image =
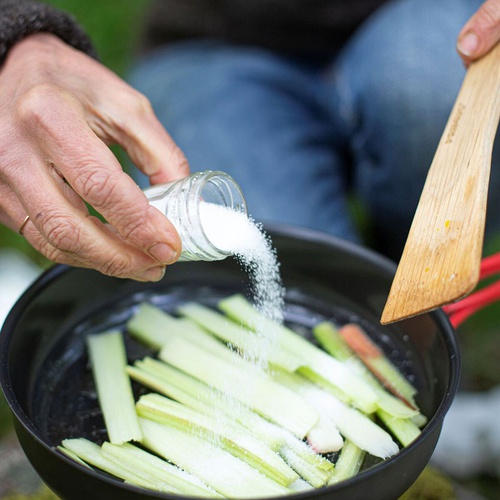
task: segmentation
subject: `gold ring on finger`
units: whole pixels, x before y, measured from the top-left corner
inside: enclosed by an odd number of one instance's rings
[[[19,228],[18,233],[21,235],[23,235],[23,231],[28,221],[29,221],[30,217],[28,214],[24,219],[20,227]]]

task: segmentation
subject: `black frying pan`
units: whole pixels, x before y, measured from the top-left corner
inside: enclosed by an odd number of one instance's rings
[[[106,277],[95,271],[55,266],[42,275],[19,300],[5,321],[0,338],[0,383],[13,415],[18,438],[28,458],[46,484],[64,499],[101,499],[176,498],[130,486],[102,473],[85,469],[53,449],[63,438],[84,436],[99,443],[107,438],[97,401],[84,347],[84,335],[110,327],[123,326],[141,300],[152,300],[170,312],[185,300],[198,300],[208,305],[231,293],[249,291],[249,283],[245,274],[233,259],[217,262],[194,262],[178,263],[170,267],[162,281],[154,284]],[[417,401],[429,422],[418,439],[389,460],[378,463],[368,461],[358,477],[321,490],[293,495],[297,500],[356,499],[388,500],[397,498],[410,487],[428,463],[439,436],[444,418],[458,387],[460,366],[460,355],[454,332],[445,314],[437,311],[388,326],[381,326],[379,321],[395,269],[391,262],[365,249],[316,232],[290,227],[268,228],[282,265],[282,275],[287,291],[285,316],[290,325],[305,333],[316,321],[332,318],[342,323],[353,319],[361,324],[418,388]],[[145,348],[127,339],[130,362],[148,353]]]

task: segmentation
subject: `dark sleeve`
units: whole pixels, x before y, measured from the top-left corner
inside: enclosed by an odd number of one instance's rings
[[[60,38],[66,43],[96,58],[96,52],[88,36],[71,15],[42,3],[25,0],[0,0],[0,66],[3,62],[10,48],[19,41],[31,34],[42,32],[52,33]]]
[[[367,17],[389,0],[214,0],[151,0],[143,38],[143,50],[155,49],[160,45],[190,38],[210,38],[238,44],[254,45],[283,52],[292,55],[330,55],[338,50]]]

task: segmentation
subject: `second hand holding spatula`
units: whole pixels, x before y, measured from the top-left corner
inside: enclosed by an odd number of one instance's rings
[[[437,149],[429,171],[406,243],[381,319],[382,324],[390,323],[425,312],[455,301],[465,296],[473,290],[478,282],[482,255],[488,188],[493,145],[500,116],[500,43],[480,60],[472,63],[469,67]]]

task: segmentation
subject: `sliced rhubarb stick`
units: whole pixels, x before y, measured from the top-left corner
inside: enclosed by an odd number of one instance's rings
[[[339,331],[348,344],[356,353],[365,364],[387,389],[400,398],[413,408],[416,408],[414,397],[417,391],[390,360],[386,357],[384,353],[369,337],[359,325],[350,323],[343,326]]]

